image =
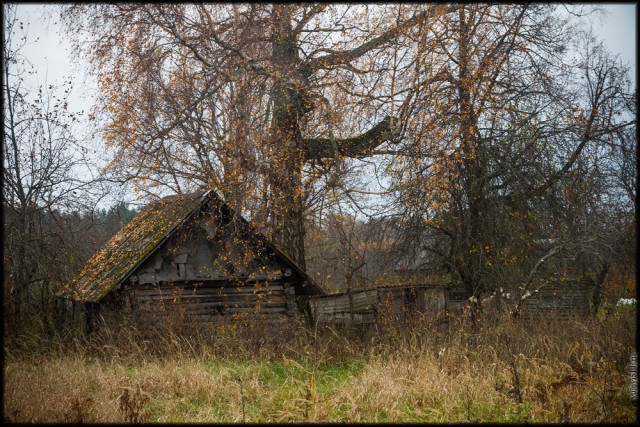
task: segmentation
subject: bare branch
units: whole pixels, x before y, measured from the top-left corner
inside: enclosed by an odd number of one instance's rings
[[[303,65],[306,69],[313,71],[323,68],[329,68],[350,62],[377,48],[381,47],[398,37],[404,31],[421,21],[431,17],[433,13],[437,15],[447,13],[452,9],[451,7],[445,8],[438,7],[434,8],[429,7],[428,9],[414,15],[410,18],[394,27],[386,31],[379,36],[372,39],[350,50],[338,51],[328,50],[329,54],[307,60]]]
[[[368,131],[360,135],[343,139],[330,139],[326,138],[306,139],[302,141],[302,148],[307,161],[314,159],[331,158],[335,156],[336,150],[338,154],[345,157],[360,158],[370,156],[373,150],[385,142],[392,141],[394,134],[393,129],[391,125],[392,121],[390,116],[386,116],[383,120]]]

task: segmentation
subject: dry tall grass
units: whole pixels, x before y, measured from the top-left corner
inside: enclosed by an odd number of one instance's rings
[[[256,324],[238,328],[230,324],[190,334],[164,333],[152,335],[128,331],[97,334],[88,339],[32,336],[5,343],[4,389],[4,418],[20,422],[283,422],[290,421],[413,422],[632,422],[636,420],[635,404],[630,399],[627,366],[635,346],[635,312],[619,313],[604,320],[586,319],[568,322],[481,322],[475,325],[453,322],[437,327],[426,322],[417,322],[410,328],[386,328],[382,331],[314,330],[293,324],[267,330]]]

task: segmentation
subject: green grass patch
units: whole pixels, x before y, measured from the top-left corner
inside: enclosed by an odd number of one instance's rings
[[[593,319],[573,323],[536,325],[502,324],[497,331],[454,329],[435,340],[431,331],[425,331],[420,340],[400,339],[396,345],[387,340],[373,351],[347,354],[319,353],[313,360],[305,350],[284,354],[280,352],[253,354],[249,352],[218,354],[201,345],[202,353],[184,353],[178,346],[176,352],[161,356],[141,353],[134,357],[123,357],[129,345],[122,343],[122,349],[89,353],[24,354],[10,353],[4,366],[5,388],[4,411],[12,422],[37,423],[79,422],[90,423],[122,423],[135,418],[141,422],[217,423],[248,422],[399,422],[423,423],[474,422],[518,423],[537,422],[600,422],[631,423],[635,421],[635,407],[629,398],[628,363],[635,350],[635,316],[623,313],[601,320]],[[513,392],[517,380],[520,393],[516,396]],[[330,348],[344,348],[342,340]],[[123,395],[131,406],[123,409]]]

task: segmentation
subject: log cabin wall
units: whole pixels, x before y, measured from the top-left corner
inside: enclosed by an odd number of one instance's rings
[[[135,321],[134,308],[131,293],[118,290],[108,294],[100,301],[97,313],[98,319],[101,324],[108,326],[110,330],[117,331],[123,328],[128,328],[132,326],[136,326]]]
[[[524,304],[523,311],[525,317],[531,319],[542,317],[565,319],[588,316],[591,312],[591,305],[593,300],[594,288],[591,283],[585,281],[577,282],[566,283],[554,283],[546,286],[533,296],[527,299]]]
[[[146,329],[159,325],[181,322],[211,323],[235,316],[249,314],[270,322],[280,322],[298,313],[295,300],[294,277],[291,268],[266,247],[262,247],[249,237],[242,226],[227,216],[209,214],[202,214],[184,226],[133,271],[122,288],[105,296],[100,309],[101,320],[112,328],[131,324]]]
[[[108,327],[117,329],[131,324],[142,329],[151,329],[156,326],[167,326],[182,323],[201,324],[214,323],[226,319],[235,319],[249,315],[269,323],[280,323],[297,315],[294,289],[289,283],[281,281],[271,282],[231,282],[220,281],[195,283],[180,282],[131,286],[123,292],[120,298],[110,297],[103,300],[100,305],[100,318]]]
[[[309,296],[326,294],[291,259],[250,225],[245,219],[235,213],[213,190],[164,197],[146,206],[136,217],[109,240],[104,247],[91,257],[77,275],[58,292],[59,297],[73,302],[71,308],[81,305],[86,312],[86,323],[90,326],[98,320],[112,327],[158,323],[183,319],[207,322],[249,314],[268,320],[282,320],[308,310],[305,301]],[[61,323],[64,317],[74,318],[73,312],[60,303]]]

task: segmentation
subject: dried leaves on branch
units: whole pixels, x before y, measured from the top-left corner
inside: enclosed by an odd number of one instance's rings
[[[571,8],[572,14],[565,14],[555,5],[531,4],[506,5],[332,5],[246,4],[242,5],[122,4],[62,6],[62,16],[79,42],[87,34],[93,41],[83,49],[94,66],[109,116],[104,139],[118,154],[111,167],[122,179],[131,180],[143,194],[192,191],[195,187],[218,188],[232,206],[270,233],[299,266],[305,268],[306,221],[322,221],[322,212],[338,213],[343,207],[381,217],[394,217],[404,224],[405,246],[418,246],[427,264],[440,269],[475,294],[506,284],[521,284],[551,244],[590,242],[578,256],[587,264],[599,264],[614,255],[623,238],[613,241],[602,230],[630,227],[635,193],[632,187],[636,103],[629,89],[628,70],[584,29],[590,14],[586,8]],[[358,176],[373,175],[378,183],[366,184]]]

